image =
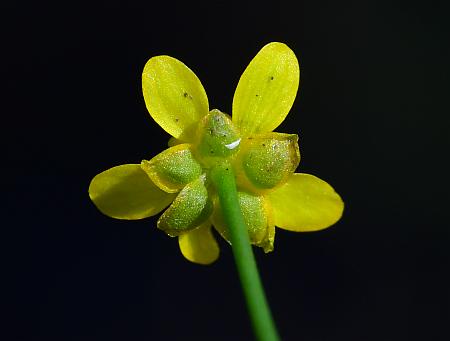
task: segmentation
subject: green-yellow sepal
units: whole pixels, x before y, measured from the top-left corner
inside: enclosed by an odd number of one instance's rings
[[[245,223],[247,227],[251,243],[255,245],[263,248],[265,252],[269,252],[273,250],[273,246],[275,231],[275,227],[272,220],[270,203],[262,196],[257,196],[244,192],[238,192],[238,199]],[[229,233],[224,220],[222,211],[219,204],[218,200],[215,200],[215,209],[212,218],[214,226],[224,239],[230,241]]]
[[[207,189],[205,185],[205,176],[203,175],[186,186],[185,186],[175,199],[170,207],[162,214],[157,223],[157,227],[171,236],[176,236],[180,234],[191,230],[197,227],[210,217],[213,207],[212,202],[209,198]]]
[[[294,134],[270,133],[252,136],[242,139],[241,148],[236,165],[241,171],[238,172],[238,180],[239,184],[255,192],[272,189],[284,183],[292,174],[298,166],[300,160],[300,156],[298,144],[298,136]]]
[[[214,109],[201,120],[197,133],[198,137],[197,152],[199,157],[206,166],[213,164],[218,160],[224,159],[236,154],[239,149],[240,137],[238,132],[228,115],[225,114],[216,109]]]
[[[202,172],[201,166],[195,159],[193,155],[189,144],[179,144],[160,153],[149,161],[144,160],[141,164],[142,169],[146,172],[153,182],[160,188],[166,192],[171,193],[175,193],[181,190],[186,185],[200,176]]]

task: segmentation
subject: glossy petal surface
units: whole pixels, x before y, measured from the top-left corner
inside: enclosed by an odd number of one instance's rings
[[[205,265],[213,263],[218,257],[220,252],[218,244],[213,235],[211,229],[211,225],[209,221],[195,229],[179,236],[179,246],[182,253],[185,258],[192,262]]]
[[[164,231],[171,236],[176,236],[191,230],[195,228],[204,222],[208,218],[212,211],[212,203],[208,196],[208,193],[204,183],[204,176],[201,177],[187,185],[177,196],[170,207],[162,214],[157,223],[158,228]]]
[[[238,167],[242,167],[242,172],[238,172],[238,183],[245,187],[257,192],[263,190],[271,189],[284,183],[294,172],[298,165],[300,160],[300,155],[298,145],[298,136],[294,134],[268,133],[260,135],[256,135],[242,139],[241,148],[237,162]]]
[[[233,121],[240,130],[243,136],[268,132],[274,130],[285,118],[292,106],[295,99],[298,88],[300,75],[298,62],[296,57],[292,50],[284,44],[274,42],[263,47],[250,63],[242,75],[235,92],[233,100],[232,113]]]
[[[312,175],[300,173],[295,173],[285,184],[274,191],[269,193],[268,197],[272,205],[274,222],[276,226],[287,230],[300,232],[320,230],[330,226],[339,220],[342,215],[344,205],[340,197],[328,183]]]
[[[257,246],[263,247],[265,252],[273,251],[273,246],[275,230],[274,225],[272,221],[270,203],[262,196],[257,196],[244,192],[238,192],[238,198],[241,209],[248,231],[251,243]],[[212,218],[214,226],[224,239],[230,241],[229,233],[225,223],[219,202],[216,199],[215,204],[215,209]]]
[[[155,215],[168,206],[175,196],[164,192],[157,187],[153,183],[147,175],[138,164],[126,164],[111,168],[95,176],[91,182],[89,188],[89,194],[91,199],[101,212],[111,217],[119,219],[140,219]]]
[[[152,181],[163,190],[169,193],[175,193],[181,190],[186,185],[200,176],[202,172],[202,169],[199,163],[195,160],[190,148],[190,144],[179,144],[160,153],[149,161],[144,160],[141,164],[142,169],[146,172]]]
[[[193,137],[193,130],[196,123],[209,112],[207,95],[200,81],[197,77],[185,64],[174,58],[167,56],[158,56],[150,59],[145,65],[142,76],[142,84],[144,99],[148,110],[153,119],[167,132],[176,138],[185,141],[190,141]]]

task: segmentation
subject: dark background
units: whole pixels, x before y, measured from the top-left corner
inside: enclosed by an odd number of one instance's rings
[[[285,42],[295,51],[301,63],[301,86],[291,113],[277,131],[299,133],[302,158],[299,171],[315,174],[331,183],[347,203],[343,219],[332,228],[306,235],[278,230],[274,252],[265,256],[258,248],[256,253],[267,293],[283,340],[322,341],[449,340],[449,247],[448,204],[449,108],[448,104],[449,58],[448,12],[442,3],[359,1],[240,3],[219,1],[203,4],[187,1],[151,1],[132,5],[122,0],[84,5],[66,2],[51,5],[40,2],[3,4],[1,9],[2,159],[2,247],[5,323],[6,340],[250,340],[252,336],[229,246],[221,241],[221,259],[207,268],[186,262],[179,252],[177,242],[155,228],[157,217],[131,222],[117,221],[102,215],[88,199],[87,188],[93,175],[118,164],[141,162],[164,150],[169,136],[148,115],[141,92],[141,70],[150,57],[164,53],[180,59],[196,72],[206,89],[211,106],[230,113],[233,91],[244,68],[262,46],[271,41]]]

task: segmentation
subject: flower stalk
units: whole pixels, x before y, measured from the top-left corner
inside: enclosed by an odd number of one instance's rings
[[[243,290],[254,333],[258,341],[275,341],[280,340],[266,297],[262,283],[259,274],[247,230],[238,200],[238,196],[234,173],[230,165],[224,163],[213,168],[210,173],[211,179],[217,191],[225,222],[229,230],[231,244],[236,265]]]

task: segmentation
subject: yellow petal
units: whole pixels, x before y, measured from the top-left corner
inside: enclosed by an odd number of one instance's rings
[[[141,168],[139,164],[126,164],[111,168],[95,176],[92,180],[89,187],[89,194],[91,199],[101,212],[111,217],[119,219],[142,219],[157,214],[170,204],[176,195],[166,193],[156,187],[147,175]]]
[[[301,232],[312,231],[323,229],[332,225],[338,221],[342,215],[344,204],[340,197],[328,183],[312,175],[300,173],[295,173],[284,185],[267,195],[272,205],[273,214],[275,225],[286,230]]]
[[[269,132],[275,129],[285,118],[292,106],[298,89],[300,74],[298,62],[294,53],[285,44],[274,42],[263,47],[250,63],[242,75],[235,92],[233,100],[232,113],[232,118],[234,122],[244,136],[260,133]]]
[[[176,138],[184,141],[188,141],[192,140],[195,123],[199,121],[204,115],[208,114],[209,109],[207,96],[203,87],[200,81],[197,77],[185,64],[174,58],[167,56],[158,56],[150,59],[145,65],[142,76],[142,84],[144,99],[148,110],[153,119],[167,132]]]
[[[189,232],[179,236],[179,246],[182,253],[185,258],[192,262],[205,265],[213,263],[219,257],[219,246],[212,233],[211,229],[211,225],[209,221],[207,221],[199,227]]]
[[[153,182],[160,188],[166,192],[171,193],[175,193],[181,190],[186,185],[200,176],[202,172],[202,169],[199,163],[195,160],[190,148],[190,144],[180,144],[167,149],[156,156],[149,161],[143,160],[141,166]]]

